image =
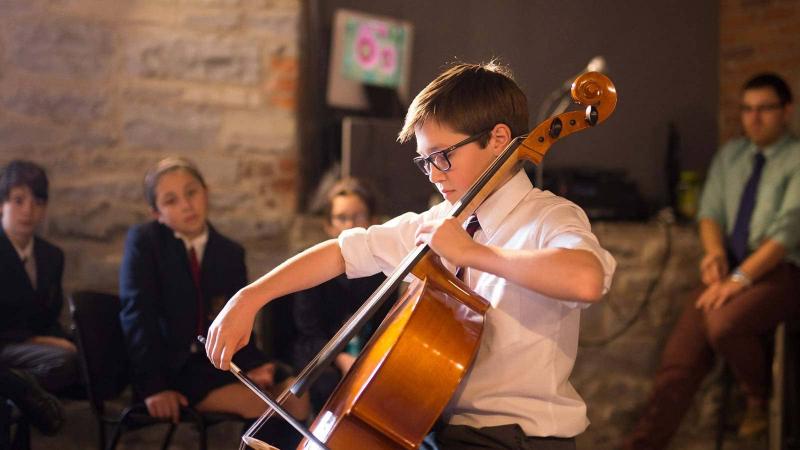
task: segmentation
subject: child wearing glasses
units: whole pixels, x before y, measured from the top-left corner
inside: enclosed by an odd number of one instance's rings
[[[489,64],[457,64],[447,69],[420,92],[410,106],[399,140],[415,138],[418,156],[416,163],[443,197],[443,201],[422,213],[408,212],[380,225],[343,231],[338,238],[317,245],[282,264],[236,294],[211,325],[206,351],[215,366],[227,370],[231,354],[247,341],[256,311],[265,303],[289,292],[313,286],[344,273],[349,277],[362,277],[380,272],[391,273],[404,257],[421,244],[427,244],[450,265],[466,268],[462,278],[471,288],[490,302],[476,359],[442,415],[443,427],[436,432],[435,443],[442,450],[470,448],[524,449],[575,449],[574,437],[587,428],[586,405],[569,381],[577,350],[580,310],[599,300],[610,285],[616,262],[592,234],[587,217],[580,208],[566,200],[533,187],[522,170],[510,176],[475,210],[479,227],[472,238],[461,223],[449,216],[449,211],[514,137],[528,132],[527,100],[504,66]]]
[[[293,364],[297,369],[306,366],[339,329],[386,278],[382,273],[366,277],[349,279],[344,273],[313,288],[293,294],[293,318],[297,333],[293,348]],[[368,227],[375,223],[375,195],[362,180],[354,178],[345,178],[335,183],[328,192],[325,207],[326,216],[324,229],[329,238],[337,238],[343,231],[356,227]],[[385,309],[375,315],[368,326],[363,329],[336,358],[332,367],[327,368],[309,390],[311,403],[315,411],[319,411],[344,374],[348,372],[360,350],[385,316]],[[391,299],[386,306],[391,306]]]

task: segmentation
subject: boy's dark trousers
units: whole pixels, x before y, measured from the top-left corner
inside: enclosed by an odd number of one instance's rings
[[[421,447],[421,450],[485,450],[489,449],[508,450],[576,450],[575,438],[539,437],[526,436],[520,426],[516,424],[499,426],[478,428],[461,425],[446,425],[439,430],[427,436]]]

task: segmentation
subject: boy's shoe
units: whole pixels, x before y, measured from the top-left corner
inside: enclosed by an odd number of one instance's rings
[[[20,410],[29,423],[46,435],[54,435],[62,427],[64,420],[64,414],[59,400],[54,396],[42,388],[36,379],[25,371],[14,369],[7,369],[2,377],[5,385],[14,391],[6,394]]]
[[[748,407],[738,430],[738,436],[742,438],[754,438],[764,433],[768,427],[768,416],[766,407]]]

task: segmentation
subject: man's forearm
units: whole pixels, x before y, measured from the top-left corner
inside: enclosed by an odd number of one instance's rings
[[[705,254],[718,254],[725,255],[725,247],[723,233],[722,229],[717,222],[710,219],[701,219],[699,226],[699,230],[700,238]]]
[[[786,251],[783,245],[773,240],[766,240],[751,254],[742,263],[738,268],[753,282],[776,267],[782,261],[786,254]]]

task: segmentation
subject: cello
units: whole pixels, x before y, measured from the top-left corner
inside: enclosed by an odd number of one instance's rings
[[[256,388],[233,364],[230,368],[236,376],[271,406],[243,436],[243,442],[257,449],[272,448],[252,437],[274,412],[287,420],[304,435],[305,439],[298,448],[344,450],[352,449],[407,450],[416,449],[442,412],[470,367],[480,342],[485,313],[491,305],[445,268],[440,259],[427,245],[420,245],[403,260],[396,269],[298,376],[293,385],[275,401]],[[551,145],[561,138],[603,122],[610,116],[617,103],[616,89],[608,78],[598,72],[589,72],[578,77],[572,85],[572,98],[587,109],[567,112],[546,120],[529,133],[515,138],[452,207],[449,216],[464,222],[526,160],[538,165]],[[290,394],[299,397],[409,274],[416,278],[395,305],[308,429],[297,423],[280,405]]]

